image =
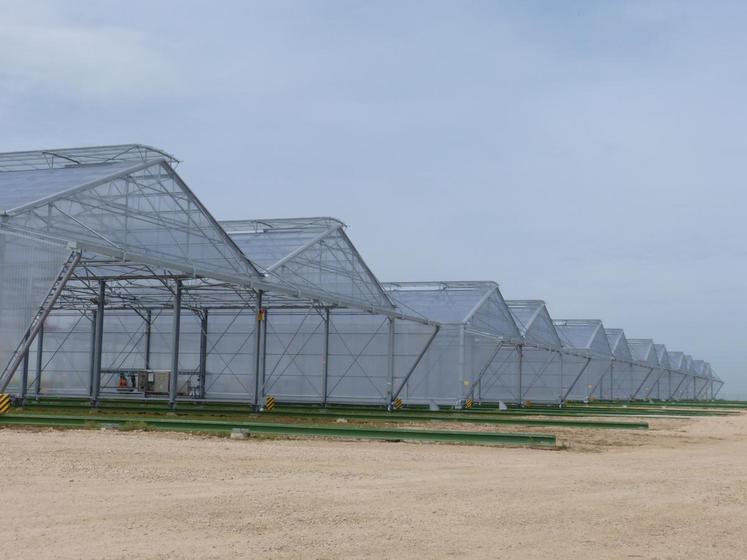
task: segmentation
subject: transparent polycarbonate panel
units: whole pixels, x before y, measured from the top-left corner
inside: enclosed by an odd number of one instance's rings
[[[506,304],[510,311],[517,327],[524,337],[527,330],[537,315],[544,306],[544,302],[537,300],[506,300]]]
[[[637,387],[633,387],[633,366],[629,362],[615,361],[611,366],[608,376],[609,380],[608,387],[609,393],[605,393],[603,398],[609,398],[612,400],[629,400]],[[626,343],[625,348],[628,348]]]
[[[628,344],[634,360],[654,367],[659,365],[657,356],[653,341],[650,339],[628,339]]]
[[[446,283],[425,284],[415,283],[405,283],[401,284],[383,284],[385,289],[398,308],[404,313],[444,323],[460,324],[467,320],[469,315],[494,287],[489,285],[461,286],[453,287]]]
[[[337,228],[326,236],[274,267],[268,280],[287,285],[306,287],[364,305],[383,307],[391,307],[391,303],[378,282],[363,261],[341,228]]]
[[[547,310],[543,307],[529,326],[524,338],[529,342],[552,348],[559,348],[563,345]]]
[[[206,394],[207,398],[220,398],[253,401],[255,392],[256,349],[256,312],[252,309],[235,311],[223,310],[211,310],[208,319],[207,349]]]
[[[133,167],[132,163],[112,163],[98,165],[25,171],[0,172],[0,210],[10,211],[16,208],[94,181],[100,180]]]
[[[256,276],[250,264],[194,197],[176,178],[167,164],[155,164],[142,170],[91,188],[75,191],[47,203],[22,211],[8,219],[9,225],[43,232],[63,239],[99,245],[102,251],[109,249],[170,262],[170,267],[187,272],[197,270],[227,274],[238,277]]]
[[[453,326],[443,326],[439,332],[429,349],[412,375],[406,391],[407,402],[417,402],[455,405],[468,391],[471,380],[467,373],[464,343],[465,337],[459,327]]]
[[[265,230],[247,225],[245,229],[232,226],[233,222],[219,222],[226,228],[229,235],[251,261],[266,269],[277,263],[294,252],[299,250],[328,230],[326,227],[301,229],[271,229]]]
[[[164,159],[174,164],[179,163],[175,157],[157,148],[144,145],[133,144],[121,145],[69,148],[5,153],[0,153],[0,171],[10,171],[57,168],[66,168],[72,166],[98,164],[117,162],[145,162],[160,159]]]
[[[609,345],[608,340],[603,328],[599,328],[595,333],[590,343],[589,348],[590,351],[599,356],[612,357],[612,353]]]
[[[609,345],[613,355],[616,359],[626,361],[632,361],[633,359],[628,344],[627,339],[622,329],[605,329],[605,333],[607,336]]]
[[[655,373],[657,368],[653,366],[636,364],[631,366],[631,388],[632,386],[631,398],[638,399],[644,398],[647,392],[651,387],[652,382],[655,378]]]
[[[302,313],[278,311],[269,311],[266,320],[267,338],[266,353],[265,394],[288,400],[308,399],[317,402],[321,402],[323,381],[325,337],[325,319],[314,308]]]
[[[332,314],[330,329],[328,382],[328,397],[333,401],[371,400],[383,403],[386,398],[389,328],[389,322],[385,317],[351,314],[337,312]]]
[[[590,349],[591,345],[594,340],[595,336],[601,325],[601,321],[591,320],[568,321],[566,320],[555,320],[554,324],[558,333],[565,346],[580,349]]]
[[[520,339],[521,335],[506,304],[499,291],[496,288],[485,301],[476,309],[468,320],[467,325],[470,330],[496,335],[509,339]]]
[[[63,395],[89,395],[92,342],[92,315],[75,312],[53,312],[47,319],[44,327],[41,376],[40,385],[42,394]],[[36,351],[38,347],[36,343],[32,346],[34,353],[31,361],[32,367],[29,377],[32,381],[32,387],[36,382]]]
[[[662,344],[656,344],[654,345],[657,355],[658,362],[660,367],[666,369],[671,367],[666,346]]]
[[[562,399],[561,386],[561,375],[560,365],[561,357],[559,353],[525,347],[523,351],[522,372],[522,396],[524,401],[557,404]]]
[[[511,315],[495,284],[487,283],[393,283],[383,285],[386,291],[400,310],[404,313],[418,316],[443,323],[458,324],[466,323],[470,330],[503,337],[518,339],[520,335]]]
[[[479,354],[480,358],[479,365],[485,368],[481,380],[477,383],[477,375],[473,375],[471,378],[476,387],[475,396],[478,402],[496,402],[501,401],[515,403],[520,401],[519,382],[519,369],[518,348],[510,345],[502,346],[489,363],[486,362],[492,354],[496,343],[490,339],[475,339],[470,344],[476,348],[485,347]]]
[[[667,353],[670,363],[670,368],[679,370],[683,368],[684,353],[677,351],[668,351]]]
[[[12,234],[0,229],[0,372],[4,371],[31,324],[32,320],[37,313],[70,255],[70,250],[62,245],[49,243]],[[12,380],[11,391],[16,392],[18,388],[18,371]]]

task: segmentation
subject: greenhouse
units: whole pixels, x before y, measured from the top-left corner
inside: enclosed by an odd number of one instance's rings
[[[660,366],[653,339],[628,339],[628,344],[635,363],[632,367],[632,383],[633,391],[631,394],[631,400],[646,398],[653,388],[656,380],[658,370]]]
[[[633,358],[623,329],[615,328],[604,329],[614,359],[610,365],[609,372],[600,381],[601,388],[600,392],[601,398],[612,400],[628,400],[634,392],[632,374]]]
[[[664,344],[655,344],[654,346],[656,351],[659,367],[656,373],[656,378],[651,391],[645,396],[658,400],[667,400],[670,398],[672,386],[671,371],[671,365],[669,361],[668,353]]]
[[[563,401],[568,400],[576,400],[587,401],[594,395],[604,376],[608,374],[612,361],[612,355],[607,337],[602,322],[598,320],[555,320],[553,323],[556,328],[565,348],[576,352],[573,356],[565,360],[564,364],[571,372],[570,384],[566,385]]]
[[[519,401],[521,392],[519,354],[523,339],[495,282],[401,282],[384,284],[385,289],[395,304],[405,312],[426,318],[440,325],[440,330],[418,365],[409,377],[406,389],[400,396],[408,402],[459,405],[469,400],[486,401]]]
[[[563,365],[565,349],[549,314],[544,301],[538,300],[510,300],[506,302],[524,341],[520,352],[522,373],[520,377],[522,382],[520,391],[518,385],[514,394],[518,402],[533,402],[560,403],[564,401],[564,386]]]
[[[601,321],[553,321],[542,300],[505,301],[495,282],[379,282],[346,233],[346,225],[331,217],[217,221],[176,171],[179,161],[172,154],[149,146],[130,144],[0,154],[0,392],[8,391],[22,399],[47,395],[85,396],[94,404],[105,398],[160,399],[175,407],[177,401],[236,401],[262,409],[267,397],[298,403],[358,403],[393,407],[396,403],[461,406],[471,401],[522,403],[529,401],[553,403],[594,398],[713,398],[723,384],[707,364],[676,352],[669,354],[669,366],[641,347],[631,356],[623,331],[603,328]],[[668,370],[666,392],[660,383]]]

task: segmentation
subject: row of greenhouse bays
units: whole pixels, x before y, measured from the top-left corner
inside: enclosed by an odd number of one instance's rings
[[[524,346],[520,351],[517,345],[496,346],[496,338],[463,331],[460,326],[443,325],[426,353],[418,360],[433,332],[433,326],[396,319],[393,359],[393,391],[407,404],[459,405],[470,397],[479,402],[534,402],[553,403],[599,399],[629,400],[644,383],[640,397],[664,400],[711,397],[704,381],[675,371],[654,371],[641,365],[610,361],[610,357],[592,357]],[[390,360],[388,318],[344,310],[330,313],[329,341],[325,337],[324,317],[316,312],[273,312],[267,317],[263,396],[270,395],[287,402],[387,404]],[[200,380],[200,319],[196,314],[182,313],[179,358],[179,397],[253,402],[256,393],[256,316],[253,310],[211,312],[207,339],[207,354],[204,383]],[[41,361],[37,355],[37,345],[32,346],[28,360],[28,387],[50,395],[88,395],[90,390],[92,322],[89,314],[56,311],[46,320]],[[135,370],[166,371],[171,370],[173,314],[167,309],[153,315],[148,346],[144,319],[134,312],[108,310],[105,316],[101,387],[102,395],[123,395],[119,386],[120,376]],[[21,376],[16,375],[11,390],[18,390]],[[37,383],[37,363],[41,364],[41,376]]]

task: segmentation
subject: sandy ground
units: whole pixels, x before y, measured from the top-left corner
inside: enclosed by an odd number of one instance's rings
[[[129,432],[0,430],[0,471],[3,475],[0,526],[2,557],[43,559],[322,558],[437,558],[470,556],[474,558],[675,559],[747,558],[747,415],[686,420],[652,420],[649,433],[599,430],[539,430],[557,433],[567,448],[559,451],[432,444],[253,439],[243,441],[187,435]]]

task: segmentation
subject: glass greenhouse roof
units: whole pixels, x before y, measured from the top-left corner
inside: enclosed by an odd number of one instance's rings
[[[562,343],[554,326],[544,301],[540,300],[507,300],[506,303],[521,334],[527,342],[558,348],[562,347]]]
[[[577,349],[588,350],[600,355],[611,356],[610,346],[601,321],[599,320],[555,320],[553,322],[561,339],[566,346]]]
[[[433,321],[449,324],[462,324],[474,330],[512,339],[519,339],[521,335],[504,300],[501,295],[497,284],[490,282],[402,282],[400,283],[384,283],[383,287],[397,307],[406,313],[411,313]]]

